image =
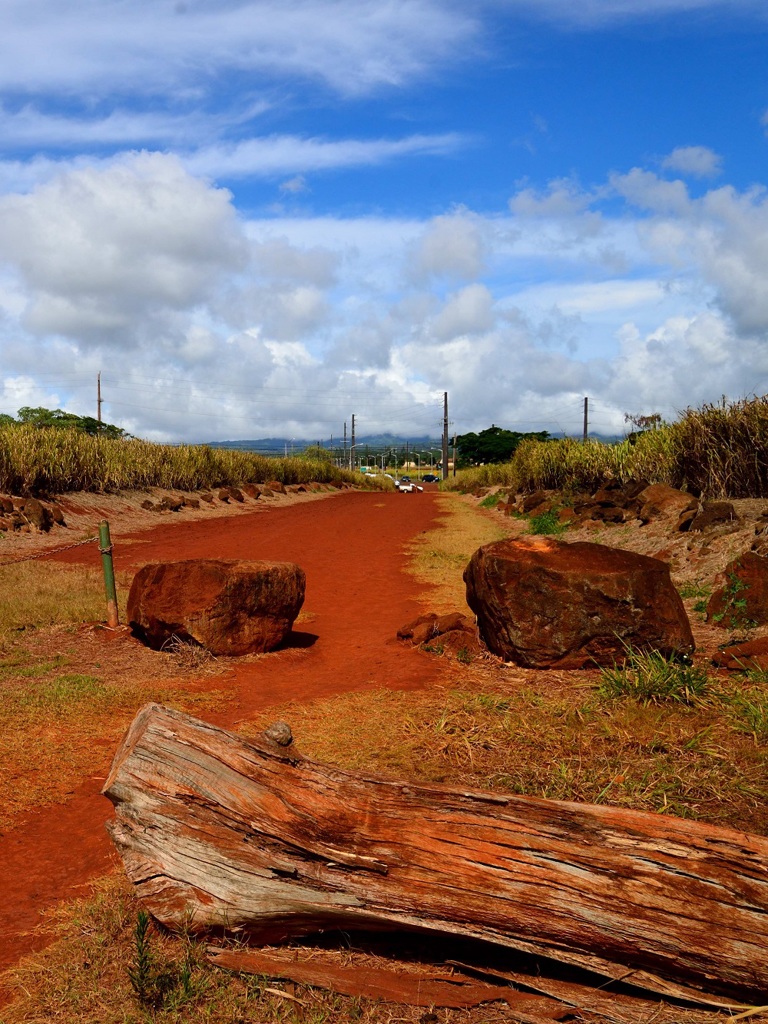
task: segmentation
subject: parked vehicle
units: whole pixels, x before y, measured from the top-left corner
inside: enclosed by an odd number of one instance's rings
[[[397,485],[398,490],[403,493],[411,493],[423,491],[423,487],[410,481],[401,480]]]
[[[421,479],[423,483],[438,483],[440,478],[436,475],[431,473],[423,475]]]

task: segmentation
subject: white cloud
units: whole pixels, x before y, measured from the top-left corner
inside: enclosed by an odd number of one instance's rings
[[[454,133],[434,136],[418,135],[392,140],[385,139],[373,140],[328,140],[287,136],[275,136],[249,139],[235,143],[222,143],[190,152],[181,157],[190,173],[218,178],[239,178],[377,165],[409,155],[443,155],[454,151],[464,144],[462,137]]]
[[[520,190],[509,200],[509,207],[513,215],[532,218],[555,219],[569,218],[586,213],[596,196],[582,190],[576,182],[568,179],[558,179],[550,183],[545,192],[528,187]]]
[[[484,269],[486,253],[486,244],[483,220],[467,210],[461,209],[454,213],[435,217],[429,223],[414,249],[412,260],[413,273],[418,280],[441,276],[462,280],[472,280],[478,277]]]
[[[684,214],[689,207],[689,194],[685,185],[681,180],[669,181],[660,178],[652,172],[637,167],[625,174],[612,174],[609,179],[611,187],[632,205],[658,213]]]
[[[302,175],[298,175],[285,181],[280,184],[280,190],[289,193],[298,193],[305,192],[309,190],[305,177]]]
[[[481,284],[472,284],[449,296],[443,307],[431,322],[431,331],[434,337],[442,341],[460,336],[484,333],[491,329],[494,323],[493,304],[493,297],[488,288]]]
[[[298,282],[326,288],[332,285],[336,279],[339,257],[337,253],[325,247],[292,245],[285,236],[267,238],[262,241],[254,241],[251,252],[252,263],[262,277],[279,281]]]
[[[412,0],[406,5],[364,0],[339,3],[327,0],[201,0],[185,5],[152,0],[66,0],[5,0],[0,9],[0,89],[98,94],[113,90],[131,94],[175,93],[180,99],[200,94],[222,74],[236,73],[257,84],[267,74],[318,80],[342,93],[355,94],[404,83],[426,75],[435,64],[471,50],[480,30],[475,19],[452,5],[433,0]]]
[[[250,103],[236,113],[222,112],[207,114],[200,110],[178,113],[111,109],[105,116],[89,112],[78,115],[46,114],[32,104],[26,104],[14,113],[0,105],[0,129],[6,148],[37,149],[42,147],[69,151],[91,146],[117,146],[122,149],[143,144],[164,144],[191,145],[202,137],[217,137],[236,127],[241,128],[270,108],[266,100]]]
[[[26,194],[0,199],[5,232],[0,240],[5,267],[0,280],[0,334],[7,380],[2,411],[14,412],[21,404],[51,404],[92,413],[95,375],[108,355],[104,387],[108,418],[144,436],[191,440],[243,436],[327,437],[354,411],[366,431],[393,429],[438,434],[442,391],[449,390],[452,417],[459,432],[496,422],[517,429],[561,429],[579,433],[582,395],[590,395],[598,429],[621,430],[623,411],[659,411],[668,417],[687,404],[750,391],[768,376],[768,303],[762,283],[768,275],[768,195],[760,190],[713,189],[695,198],[681,185],[637,169],[592,192],[587,204],[572,187],[540,217],[535,203],[506,216],[484,216],[462,208],[424,222],[413,219],[304,217],[241,222],[226,192],[192,176],[173,158],[156,154],[127,157],[99,167],[71,170]],[[598,254],[609,245],[621,252],[627,272],[607,274]],[[607,198],[595,230],[580,227]],[[38,373],[42,365],[55,383],[47,386]],[[539,193],[547,204],[560,186]]]
[[[643,335],[630,323],[621,328],[621,354],[611,367],[611,381],[603,394],[624,411],[658,411],[668,418],[685,408],[718,399],[723,393],[736,397],[748,393],[768,371],[768,351],[753,339],[737,339],[728,323],[716,314],[706,312],[692,318],[674,317],[664,322],[648,335]]]
[[[657,19],[665,15],[707,13],[720,10],[728,14],[744,13],[760,17],[765,15],[765,9],[760,0],[586,0],[577,4],[567,0],[512,0],[516,8],[527,9],[537,16],[556,21],[560,26],[593,29],[611,26],[620,21]]]
[[[211,293],[223,272],[234,272],[245,264],[246,251],[228,194],[186,174],[175,158],[143,154],[121,161],[105,170],[72,171],[26,195],[0,198],[4,229],[0,242],[0,258],[13,268],[28,291],[29,300],[23,322],[34,332],[104,340],[117,333],[125,344],[135,337],[132,326],[157,311],[189,310]]]
[[[676,148],[662,160],[661,166],[666,169],[700,178],[714,177],[721,173],[722,157],[708,147],[700,146],[688,146]]]

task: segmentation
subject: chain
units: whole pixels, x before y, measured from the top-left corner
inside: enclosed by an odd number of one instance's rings
[[[99,541],[99,537],[95,536],[65,546],[53,549],[47,549],[39,553],[25,556],[0,562],[0,568],[6,566],[43,558],[57,554],[61,552]]]

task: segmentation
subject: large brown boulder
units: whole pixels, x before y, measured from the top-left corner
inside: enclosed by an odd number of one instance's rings
[[[272,650],[287,637],[303,603],[305,590],[305,574],[299,566],[288,562],[201,560],[192,560],[146,565],[135,575],[130,591],[127,609],[128,619],[136,634],[151,648],[160,649],[173,637],[198,644],[217,655],[241,655]]]
[[[627,646],[658,651],[666,656],[691,652],[695,645],[682,600],[672,584],[668,566],[660,560],[594,543],[565,543],[546,536],[504,540],[481,547],[473,555],[464,573],[468,603],[477,616],[480,634],[490,650],[506,660],[527,667],[577,668],[611,664],[623,658]]]

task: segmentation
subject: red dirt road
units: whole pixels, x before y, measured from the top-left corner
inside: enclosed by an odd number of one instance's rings
[[[213,677],[207,684],[216,689],[230,689],[235,698],[225,711],[207,718],[230,728],[255,711],[293,699],[306,701],[347,691],[376,688],[415,689],[439,681],[440,661],[402,646],[394,639],[397,628],[429,607],[422,587],[404,571],[405,544],[436,525],[440,500],[434,492],[414,495],[349,492],[284,508],[256,509],[253,513],[230,518],[188,522],[165,519],[160,527],[133,534],[121,533],[119,522],[111,524],[117,570],[132,569],[151,561],[204,557],[285,560],[298,563],[306,572],[307,586],[303,612],[290,648],[246,663],[233,662],[230,674]],[[103,825],[112,812],[108,801],[99,794],[101,779],[90,779],[65,803],[30,814],[28,823],[4,836],[0,845],[0,877],[5,882],[0,907],[0,971],[46,941],[43,936],[31,934],[41,913],[60,900],[84,893],[90,881],[105,873],[116,860]],[[79,547],[55,557],[64,562],[85,562],[93,560],[93,550]]]

